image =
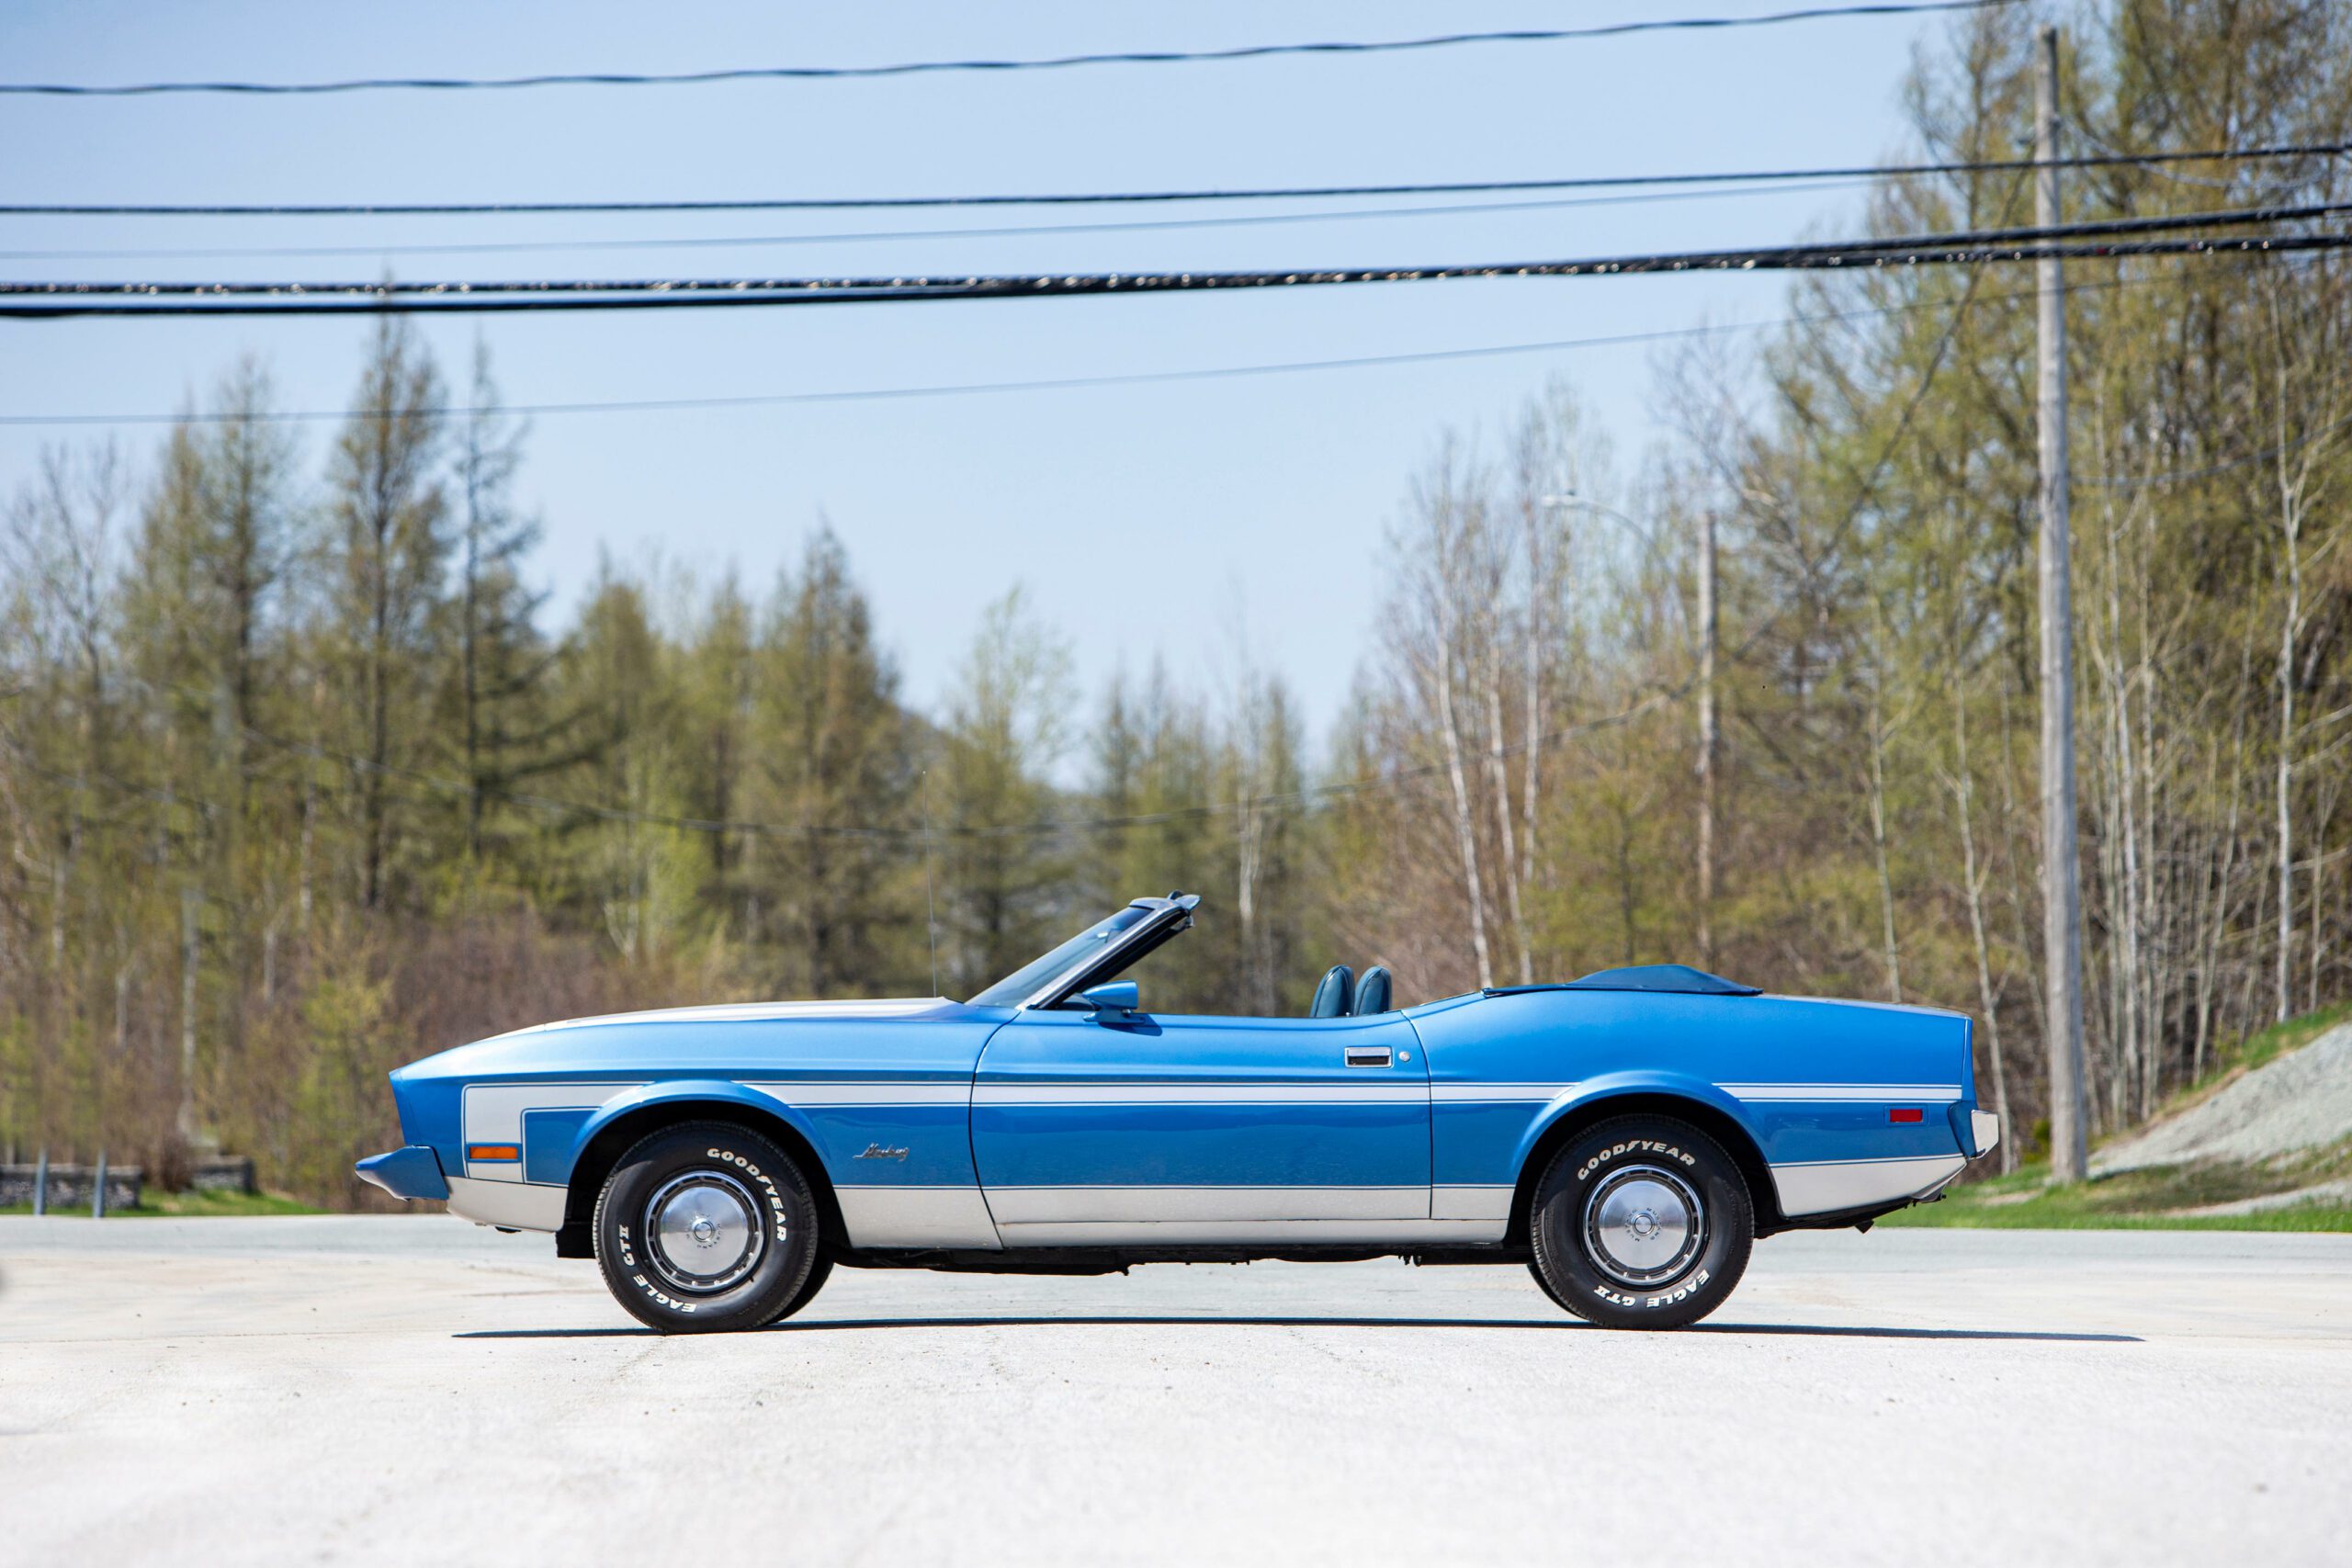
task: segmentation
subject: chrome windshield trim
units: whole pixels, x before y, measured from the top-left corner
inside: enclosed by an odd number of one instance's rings
[[[1131,901],[1128,908],[1151,907],[1153,913],[1121,933],[1100,953],[1085,956],[1065,969],[1018,1005],[1016,1011],[1024,1011],[1048,1005],[1066,995],[1075,977],[1099,966],[1175,919],[1189,917],[1198,901],[1197,896],[1188,896],[1182,899],[1143,898]]]

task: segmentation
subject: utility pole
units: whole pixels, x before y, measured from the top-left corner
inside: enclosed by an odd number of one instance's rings
[[[1714,962],[1712,919],[1715,875],[1715,812],[1717,732],[1715,671],[1718,615],[1716,587],[1716,518],[1712,508],[1701,509],[1698,590],[1699,683],[1699,735],[1697,765],[1699,794],[1697,945],[1702,966],[1712,969]]]
[[[2087,1165],[2080,910],[2078,870],[2070,576],[2070,502],[2064,297],[2061,263],[2047,255],[2037,263],[2040,502],[2039,567],[2041,750],[2040,773],[2044,918],[2045,1033],[2049,1055],[2051,1179],[2063,1184],[2084,1180]],[[2048,26],[2039,35],[2035,106],[2036,223],[2044,229],[2062,222],[2059,191],[2058,29]]]
[[[192,1145],[197,1135],[197,1115],[194,1080],[197,1062],[197,1010],[198,937],[198,891],[192,881],[183,886],[181,899],[182,934],[180,1100],[175,1122],[181,1143]]]

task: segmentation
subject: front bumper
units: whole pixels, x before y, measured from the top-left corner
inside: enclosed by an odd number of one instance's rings
[[[1999,1117],[1995,1113],[1974,1109],[1970,1116],[1970,1132],[1973,1152],[1972,1157],[1979,1157],[1989,1153],[1998,1145],[2002,1132]]]
[[[447,1201],[451,1192],[435,1150],[430,1145],[410,1145],[356,1161],[355,1174],[399,1199]]]

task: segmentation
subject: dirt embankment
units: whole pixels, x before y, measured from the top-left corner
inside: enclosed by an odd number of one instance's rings
[[[2095,1175],[2206,1159],[2259,1161],[2324,1146],[2352,1135],[2352,1023],[2339,1024],[2309,1043],[2244,1075],[2201,1102],[2098,1151],[2091,1162]]]

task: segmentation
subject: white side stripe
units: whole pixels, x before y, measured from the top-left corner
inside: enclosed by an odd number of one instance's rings
[[[526,1111],[548,1110],[594,1110],[643,1086],[639,1083],[605,1081],[563,1083],[528,1081],[523,1082],[467,1084],[462,1088],[460,1118],[464,1169],[455,1174],[472,1180],[522,1183],[525,1167],[521,1161],[475,1162],[464,1155],[474,1145],[493,1144],[520,1147],[524,1143],[523,1119]]]
[[[1962,1097],[1962,1089],[1957,1085],[1879,1084],[1727,1084],[1720,1086],[1724,1092],[1745,1102],[1784,1101],[1832,1102],[1837,1101],[1894,1102],[1955,1102]]]
[[[819,1081],[747,1082],[742,1086],[795,1106],[812,1107],[965,1105],[971,1093],[967,1081],[861,1082]]]
[[[1580,1085],[1573,1082],[1505,1083],[1441,1082],[1430,1085],[1430,1099],[1439,1103],[1512,1102],[1545,1102],[1575,1092]]]
[[[982,1083],[973,1089],[974,1106],[1250,1104],[1309,1104],[1426,1103],[1430,1092],[1424,1084],[1374,1081],[1361,1084],[1107,1083],[1077,1085],[1064,1084]]]
[[[908,1016],[949,1005],[945,998],[928,998],[707,1005],[576,1018],[534,1025],[496,1037],[501,1039],[555,1031],[616,1024],[754,1022],[797,1020],[864,1019]]]

